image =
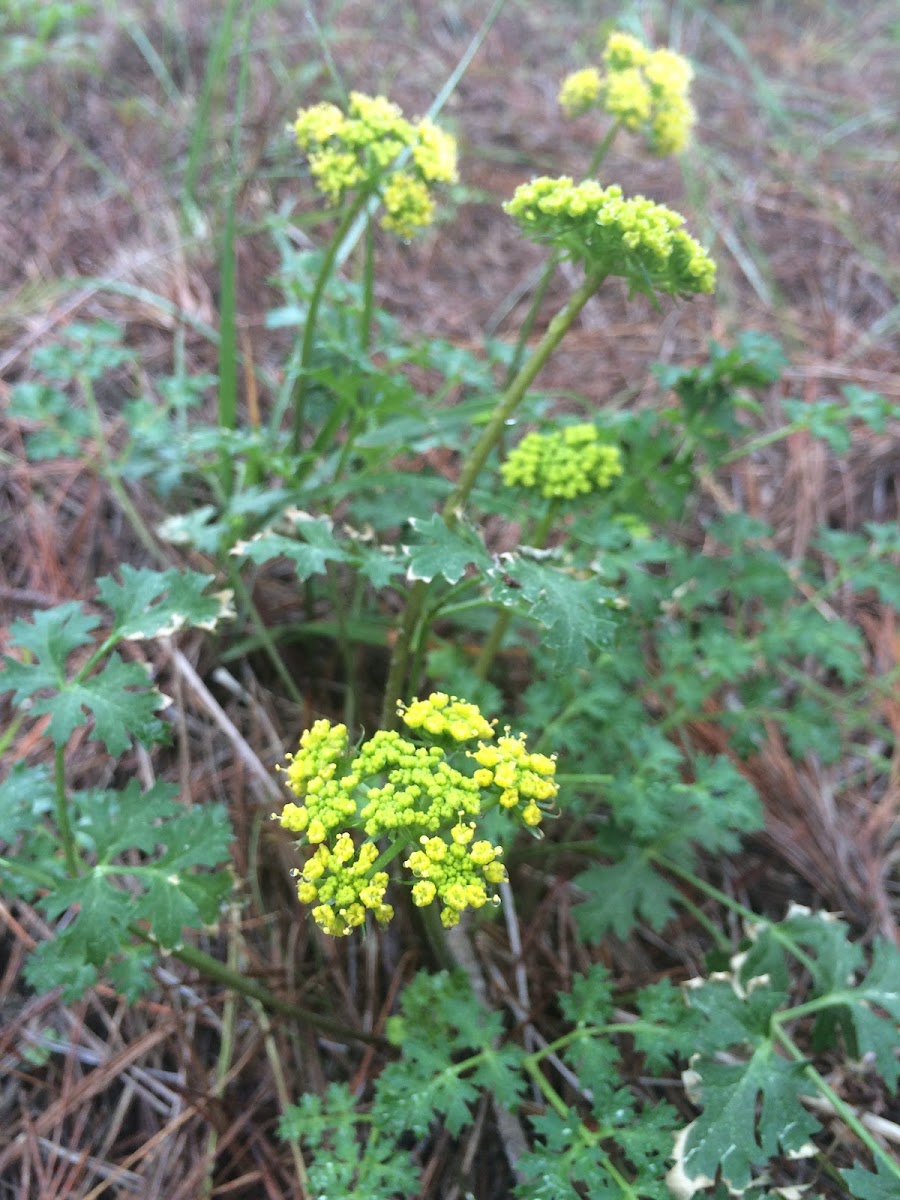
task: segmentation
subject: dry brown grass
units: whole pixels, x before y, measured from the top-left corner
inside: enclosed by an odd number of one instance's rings
[[[640,397],[649,362],[694,360],[709,338],[747,327],[772,330],[785,340],[794,363],[787,385],[810,402],[850,381],[896,397],[900,183],[890,110],[898,44],[895,7],[885,0],[848,19],[845,6],[801,0],[793,4],[646,5],[648,33],[666,40],[670,9],[685,51],[700,64],[698,152],[684,170],[618,150],[606,174],[684,210],[715,239],[724,281],[720,300],[667,308],[661,317],[613,290],[594,302],[544,382],[598,405],[623,394]],[[235,1001],[173,961],[160,967],[156,995],[129,1009],[102,987],[73,1007],[29,994],[20,976],[24,953],[49,932],[34,908],[0,906],[0,1199],[91,1200],[102,1196],[176,1200],[304,1197],[296,1150],[274,1136],[283,1104],[338,1077],[361,1089],[378,1070],[383,1050]],[[0,405],[31,351],[74,318],[108,318],[123,324],[149,375],[171,366],[173,330],[183,327],[190,369],[211,370],[216,358],[202,327],[215,324],[217,284],[211,239],[183,232],[177,185],[217,3],[172,4],[176,25],[166,28],[158,4],[129,6],[147,37],[170,61],[183,104],[171,104],[133,38],[112,20],[100,21],[96,69],[66,76],[49,65],[31,74],[0,125]],[[257,662],[230,666],[237,687],[213,686],[227,725],[168,648],[159,647],[153,666],[176,705],[177,755],[123,764],[147,780],[159,772],[180,782],[185,799],[225,798],[238,833],[234,859],[246,900],[206,945],[285,997],[366,1034],[380,1034],[398,991],[425,957],[402,926],[364,944],[333,945],[300,920],[292,896],[290,851],[267,824],[270,771],[313,712],[331,707],[329,655],[289,663],[308,700],[303,710],[285,700]],[[510,4],[448,107],[461,139],[465,195],[439,235],[412,246],[384,245],[379,301],[419,330],[469,345],[492,323],[511,338],[528,304],[508,302],[542,257],[516,235],[497,204],[531,172],[579,171],[595,136],[590,120],[565,124],[554,105],[557,81],[596,45],[591,5]],[[897,936],[896,825],[900,809],[900,706],[887,697],[880,717],[893,737],[891,785],[879,794],[816,764],[791,761],[775,733],[748,769],[768,808],[770,838],[732,868],[734,893],[777,910],[791,897],[846,910],[862,930]],[[27,464],[19,425],[0,416],[0,611],[7,620],[70,598],[89,598],[95,577],[143,554],[113,500],[84,463]],[[775,526],[781,547],[799,556],[819,524],[849,529],[898,517],[900,450],[896,431],[861,438],[840,463],[801,437],[738,468],[713,504],[738,498]],[[389,92],[410,111],[424,109],[472,35],[484,5],[350,1],[336,7],[330,34],[335,61],[355,87]],[[245,136],[247,175],[240,212],[248,227],[300,188],[281,130],[295,107],[314,98],[327,77],[299,5],[283,4],[262,17]],[[535,875],[523,898],[521,935],[535,1021],[587,959],[571,924],[564,863],[554,880]],[[423,1147],[423,1198],[505,1198],[510,1186],[492,1113],[485,1109],[461,1146],[445,1135]],[[264,327],[275,255],[262,233],[249,231],[239,244],[239,321],[255,363],[277,372],[283,345]],[[626,989],[666,973],[681,977],[703,961],[701,933],[685,918],[663,945],[650,931],[602,951]],[[896,614],[874,602],[852,613],[868,640],[874,670],[886,674],[900,663]],[[476,945],[495,1002],[516,1011],[510,942],[496,930]],[[259,586],[259,605],[274,624],[293,599],[274,579]],[[207,685],[217,664],[201,641],[187,639],[179,651]],[[223,140],[224,80],[203,177],[209,184]],[[48,754],[40,721],[17,744],[21,758]],[[86,745],[76,761],[84,781],[101,778],[106,766]],[[141,287],[175,307],[109,290],[101,280]],[[851,1099],[897,1121],[885,1098],[856,1094]],[[696,728],[700,745],[725,751],[719,728]],[[749,59],[737,58],[715,22],[731,30]],[[776,395],[765,421],[778,424]]]

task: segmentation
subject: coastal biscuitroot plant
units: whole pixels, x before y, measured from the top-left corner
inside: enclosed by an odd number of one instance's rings
[[[536,829],[557,795],[555,757],[528,751],[525,735],[496,734],[496,721],[487,721],[477,706],[445,693],[436,692],[398,708],[405,733],[382,729],[353,749],[345,726],[320,719],[304,732],[284,771],[288,787],[300,803],[289,802],[275,818],[311,852],[299,872],[298,899],[312,907],[312,917],[325,932],[339,937],[364,924],[368,915],[383,924],[395,914],[386,897],[390,879],[387,867],[402,855],[414,906],[439,906],[442,926],[455,927],[465,911],[500,902],[494,889],[508,878],[496,838],[497,814],[506,813],[510,823]]]

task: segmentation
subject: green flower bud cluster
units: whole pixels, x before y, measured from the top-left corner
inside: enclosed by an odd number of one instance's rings
[[[670,49],[649,50],[635,37],[619,31],[610,36],[603,54],[603,70],[589,66],[570,75],[562,82],[558,99],[568,116],[578,116],[598,106],[631,131],[644,133],[651,152],[661,156],[681,152],[687,145],[696,115],[688,95],[693,74],[690,62]]]
[[[570,499],[607,488],[624,472],[618,447],[601,442],[598,431],[593,424],[586,423],[569,426],[546,434],[534,432],[527,434],[510,453],[501,467],[501,476],[505,485],[537,489],[547,499]]]
[[[387,775],[385,785],[369,787],[360,815],[366,835],[372,838],[388,835],[405,835],[409,841],[422,834],[435,833],[462,814],[477,815],[481,810],[481,798],[477,785],[448,762],[441,746],[417,747],[396,733],[381,730],[365,745],[351,767],[354,776],[365,780]]]
[[[420,744],[397,731],[378,731],[354,752],[350,750],[346,727],[319,720],[302,735],[298,752],[290,756],[285,771],[288,787],[301,803],[287,803],[278,819],[283,827],[300,836],[314,851],[299,874],[298,899],[312,906],[313,917],[324,931],[339,936],[362,924],[368,911],[381,923],[390,920],[394,908],[384,900],[389,877],[383,867],[407,848],[412,850],[403,863],[416,879],[411,896],[418,907],[440,902],[444,926],[455,926],[466,907],[478,908],[494,900],[493,887],[506,879],[501,847],[474,836],[484,812],[498,806],[515,813],[526,826],[538,826],[543,806],[556,798],[555,758],[528,752],[524,736],[512,737],[509,730],[494,743],[495,723],[487,720],[476,705],[438,691],[426,698],[399,705],[400,718]],[[382,853],[376,845],[382,838],[389,844]],[[458,766],[448,760],[455,752]]]
[[[576,185],[570,177],[540,177],[517,188],[511,200],[504,205],[505,211],[515,219],[527,237],[535,241],[554,244],[589,269],[626,277],[634,290],[682,295],[714,291],[715,265],[696,240],[680,227],[685,223],[681,215],[640,195],[626,199],[617,184],[606,188],[591,179]]]
[[[404,118],[400,108],[382,96],[370,97],[360,92],[351,92],[346,116],[335,104],[321,103],[299,111],[293,128],[298,146],[306,152],[316,185],[332,204],[338,204],[351,191],[379,194],[385,207],[382,226],[405,238],[432,221],[434,206],[429,185],[454,182],[457,177],[456,140],[425,117],[415,124]],[[408,162],[401,168],[392,168],[397,158],[407,148],[410,152]]]

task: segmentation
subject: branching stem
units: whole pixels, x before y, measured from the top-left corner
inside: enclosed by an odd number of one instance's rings
[[[451,529],[462,514],[480,473],[492,452],[501,439],[506,426],[533,382],[589,300],[598,290],[606,277],[604,272],[594,271],[588,273],[581,285],[572,295],[567,303],[555,316],[535,349],[501,397],[491,417],[466,460],[457,483],[444,505],[441,516]],[[382,710],[382,728],[394,729],[397,720],[396,705],[409,681],[407,675],[416,634],[425,605],[429,583],[419,580],[410,593],[405,614],[393,650]]]

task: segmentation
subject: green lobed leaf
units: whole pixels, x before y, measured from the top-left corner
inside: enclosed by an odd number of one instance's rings
[[[613,981],[609,971],[601,962],[592,965],[585,974],[573,977],[570,990],[558,994],[560,1007],[565,1018],[575,1026],[598,1025],[610,1020],[613,1008]]]
[[[80,998],[98,979],[98,968],[86,960],[82,949],[66,929],[40,945],[27,957],[24,968],[24,975],[27,982],[38,994],[44,994],[56,988],[61,988],[61,998],[64,1003],[70,1003]]]
[[[592,944],[600,941],[605,933],[611,930],[620,938],[625,938],[640,921],[645,921],[657,930],[661,930],[673,916],[679,892],[654,867],[644,852],[637,847],[631,847],[620,862],[608,866],[594,865],[574,878],[573,884],[589,896],[574,906],[573,915],[580,935]]]
[[[696,1028],[696,1055],[691,1062],[691,1097],[703,1111],[688,1129],[680,1164],[689,1177],[722,1175],[736,1189],[747,1187],[754,1167],[781,1153],[799,1153],[821,1126],[805,1109],[801,1098],[814,1090],[804,1075],[804,1064],[788,1060],[778,1051],[772,1030],[772,1017],[785,1006],[787,992],[771,986],[766,976],[758,977],[744,990],[733,977],[718,976],[686,988],[686,999],[699,1018]]]
[[[27,652],[26,662],[4,657],[4,670],[0,678],[0,691],[14,691],[14,703],[20,704],[43,689],[56,688],[65,683],[68,657],[75,649],[92,643],[91,633],[100,623],[99,617],[84,612],[77,601],[69,601],[48,610],[34,612],[31,621],[15,620],[9,628],[9,643]]]
[[[606,1168],[606,1156],[584,1128],[577,1113],[571,1112],[565,1117],[551,1109],[528,1118],[539,1140],[517,1160],[517,1170],[522,1180],[516,1189],[516,1195],[524,1200],[583,1200],[585,1193],[595,1200],[621,1200],[621,1191],[611,1178]]]
[[[110,322],[97,321],[93,322],[75,322],[65,328],[60,339],[33,351],[31,366],[49,379],[65,383],[80,375],[96,381],[109,371],[134,361],[135,352],[123,345],[123,329]]]
[[[741,963],[740,978],[744,986],[748,986],[751,978],[768,974],[774,986],[786,992],[790,989],[792,971],[796,960],[788,951],[794,943],[807,951],[805,965],[812,975],[812,995],[817,998],[835,991],[843,991],[863,963],[863,952],[859,945],[850,941],[850,927],[831,913],[812,911],[800,905],[791,905],[787,917],[782,921],[763,925],[754,935],[754,942]]]
[[[402,995],[402,1058],[391,1064],[380,1075],[377,1099],[378,1112],[389,1118],[394,1129],[408,1129],[420,1136],[427,1134],[436,1113],[440,1113],[447,1128],[456,1135],[473,1121],[472,1107],[483,1089],[489,1089],[503,1103],[512,1103],[519,1098],[525,1085],[521,1067],[522,1051],[516,1046],[495,1047],[504,1029],[501,1014],[484,1009],[464,975],[443,973],[432,976],[420,974]],[[470,1067],[465,1066],[467,1057],[474,1059]]]
[[[32,707],[32,713],[51,713],[49,731],[56,745],[65,745],[74,729],[87,723],[89,713],[95,720],[88,737],[92,740],[103,741],[111,755],[117,756],[128,750],[133,737],[146,745],[160,740],[162,727],[154,714],[165,705],[164,697],[150,687],[150,676],[142,664],[125,662],[114,652],[97,673],[81,681],[71,680],[54,696],[35,701]]]
[[[775,667],[788,655],[793,660],[810,656],[837,673],[843,683],[858,682],[865,674],[865,642],[859,630],[844,620],[828,620],[813,608],[796,607],[785,613],[781,619],[764,627],[758,636],[757,643],[770,664]]]
[[[793,905],[787,919],[766,926],[757,932],[753,943],[741,963],[739,977],[743,987],[750,987],[752,979],[766,976],[776,988],[788,992],[796,958],[791,952],[792,946],[800,947],[812,979],[811,998],[830,1002],[817,1016],[813,1034],[814,1048],[833,1047],[842,1034],[848,1053],[855,1058],[869,1057],[891,1091],[896,1091],[900,1073],[900,1064],[896,1053],[900,1015],[900,950],[884,939],[875,939],[870,969],[859,984],[853,984],[865,960],[861,946],[850,940],[850,927],[830,913],[816,913]]]
[[[203,804],[189,810],[179,807],[178,815],[166,821],[157,842],[166,847],[165,851],[157,856],[156,862],[160,871],[181,872],[196,866],[214,866],[226,860],[233,837],[233,833],[225,806],[218,804]]]
[[[403,564],[392,547],[362,544],[357,542],[350,552],[354,565],[376,590],[381,590],[389,585],[403,570]]]
[[[212,630],[221,618],[230,615],[224,597],[204,594],[215,576],[175,569],[163,572],[136,568],[124,563],[120,570],[121,582],[109,576],[99,579],[97,585],[100,598],[113,611],[114,621],[111,636],[135,640],[169,636],[183,628],[200,628]]]
[[[687,1004],[683,990],[674,986],[668,978],[641,988],[635,1000],[641,1020],[633,1035],[636,1048],[643,1054],[646,1071],[655,1075],[665,1075],[671,1068],[673,1060],[687,1061],[696,1050],[698,1043],[698,1028],[703,1018]],[[654,1026],[654,1029],[643,1029],[642,1025]]]
[[[328,562],[344,562],[349,558],[347,547],[334,535],[332,522],[327,517],[313,517],[306,513],[294,513],[291,517],[294,533],[290,536],[269,530],[257,534],[248,541],[238,543],[232,550],[233,554],[260,564],[283,557],[292,562],[301,581],[326,571]]]
[[[75,878],[59,879],[38,902],[51,921],[68,914],[67,924],[41,954],[32,976],[44,986],[67,986],[67,995],[78,995],[75,981],[88,977],[83,968],[104,968],[115,962],[121,987],[138,987],[144,975],[137,959],[129,965],[122,957],[134,954],[133,925],[144,921],[156,941],[167,948],[181,943],[185,927],[197,928],[214,922],[234,883],[227,869],[196,873],[195,867],[218,868],[227,858],[232,833],[225,808],[214,804],[187,810],[173,800],[175,789],[161,782],[145,793],[133,778],[120,793],[98,790],[70,795],[74,831],[86,854],[97,858]]]
[[[218,510],[212,504],[205,504],[193,509],[190,513],[171,516],[159,524],[157,531],[160,537],[174,545],[186,545],[191,546],[206,554],[217,555],[223,546],[231,545],[227,528],[224,522],[216,520]]]
[[[484,573],[492,568],[492,559],[477,532],[460,519],[451,529],[439,514],[434,514],[427,520],[410,518],[409,523],[416,535],[416,542],[410,546],[403,546],[402,551],[406,555],[407,577],[410,581],[430,581],[439,576],[453,584],[458,582],[471,566]]]
[[[73,823],[81,844],[103,865],[109,865],[119,856],[132,849],[149,856],[158,846],[163,822],[184,812],[183,807],[176,802],[177,788],[170,784],[158,781],[149,791],[142,791],[139,781],[132,777],[120,791],[96,790],[74,793],[71,802],[76,815]]]
[[[287,1108],[279,1124],[279,1135],[286,1139],[301,1139],[311,1159],[307,1163],[308,1185],[311,1194],[323,1197],[339,1197],[351,1200],[392,1200],[417,1194],[419,1189],[419,1174],[408,1151],[400,1146],[392,1133],[395,1126],[377,1130],[364,1141],[363,1128],[369,1125],[347,1085],[331,1083],[322,1097],[305,1094],[298,1103]]]
[[[892,1092],[896,1093],[900,1069],[897,1053],[900,1037],[900,948],[885,939],[879,939],[874,944],[872,965],[868,973],[858,987],[844,992],[844,999],[856,1036],[856,1052],[860,1057],[871,1055],[879,1072]],[[883,1010],[888,1016],[882,1016],[879,1010]]]
[[[104,969],[104,975],[107,982],[132,1005],[149,990],[153,982],[151,971],[158,960],[155,952],[152,947],[141,945],[133,945],[120,950],[118,957],[107,963]]]
[[[228,873],[222,872],[205,881],[189,877],[184,879],[155,870],[146,879],[146,891],[131,907],[132,918],[136,921],[145,920],[155,941],[165,948],[177,947],[184,942],[184,928],[200,928],[216,919],[222,902],[231,891],[232,881]]]
[[[621,1088],[609,1101],[610,1106],[603,1115],[598,1114],[594,1127],[588,1128],[573,1109],[564,1116],[553,1109],[528,1118],[537,1135],[531,1148],[517,1161],[517,1170],[524,1179],[514,1193],[525,1200],[555,1200],[559,1197],[580,1200],[587,1195],[593,1200],[670,1200],[671,1194],[664,1180],[672,1145],[672,1130],[677,1113],[666,1103],[636,1113],[630,1094]]]
[[[0,845],[13,843],[20,833],[30,833],[54,807],[55,787],[50,771],[45,765],[28,766],[23,761],[13,764],[9,773],[0,783]]]
[[[900,1189],[900,1182],[896,1175],[890,1175],[879,1166],[875,1175],[859,1166],[855,1166],[849,1169],[842,1169],[840,1173],[856,1200],[896,1200]]]
[[[88,438],[92,433],[90,421],[84,410],[72,405],[71,398],[62,391],[36,381],[25,381],[16,385],[10,392],[9,416],[44,426],[26,435],[25,444],[28,461],[39,461],[66,456],[73,457],[80,453],[83,439]]]
[[[50,714],[49,733],[57,745],[64,745],[75,729],[86,724],[91,716],[94,724],[88,737],[105,743],[111,755],[123,754],[134,737],[146,743],[159,740],[162,727],[154,715],[166,702],[150,685],[148,673],[141,664],[125,662],[113,652],[99,670],[84,677],[77,673],[70,676],[69,657],[73,651],[93,643],[90,635],[100,623],[98,616],[84,613],[77,602],[69,602],[36,614],[31,622],[17,621],[10,627],[11,643],[26,651],[26,662],[6,656],[0,682],[0,691],[13,691],[16,704],[30,701],[30,711],[35,715]],[[128,606],[122,586],[110,581],[100,587],[118,607],[126,630],[137,615]],[[174,583],[174,592],[179,595],[193,584]]]
[[[811,1088],[803,1074],[803,1065],[787,1061],[778,1054],[771,1040],[760,1039],[747,1062],[735,1064],[723,1063],[706,1057],[693,1065],[700,1078],[700,1093],[703,1110],[689,1131],[682,1166],[689,1177],[704,1175],[714,1178],[719,1170],[734,1188],[744,1188],[751,1180],[753,1167],[781,1153],[800,1152],[821,1125],[803,1106],[801,1097],[810,1094]]]
[[[526,556],[504,556],[503,571],[515,587],[503,582],[494,587],[493,597],[507,605],[522,605],[528,617],[544,627],[542,646],[547,652],[543,666],[551,673],[562,674],[589,663],[592,650],[610,644],[616,626],[611,617],[610,603],[616,594],[598,582],[596,577],[584,578],[569,572],[562,563],[540,562]]]
[[[111,882],[107,876],[94,868],[79,877],[62,881],[40,901],[40,906],[50,920],[54,921],[69,909],[75,910],[74,918],[64,931],[68,950],[71,955],[80,955],[84,962],[98,967],[116,953],[125,939],[131,906],[131,897]]]

